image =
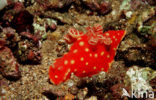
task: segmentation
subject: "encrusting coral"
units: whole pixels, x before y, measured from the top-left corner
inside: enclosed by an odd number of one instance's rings
[[[65,81],[70,78],[71,73],[74,73],[76,76],[81,77],[91,76],[98,73],[98,72],[103,71],[107,72],[113,61],[116,53],[117,48],[119,44],[125,35],[126,32],[123,30],[116,30],[118,31],[112,30],[108,31],[104,33],[103,34],[103,29],[101,25],[94,25],[94,27],[88,27],[87,30],[86,34],[83,34],[83,32],[80,32],[73,28],[69,29],[69,35],[68,33],[65,37],[65,41],[66,39],[67,43],[73,43],[73,45],[71,47],[69,52],[62,57],[61,58],[57,58],[55,64],[54,62],[53,66],[50,66],[49,73],[50,81],[55,84],[60,84],[60,83]]]

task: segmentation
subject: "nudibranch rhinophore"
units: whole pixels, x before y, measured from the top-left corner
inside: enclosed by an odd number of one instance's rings
[[[103,29],[101,25],[95,25],[92,27],[88,27],[87,30],[86,34],[83,34],[83,32],[81,32],[73,28],[69,29],[68,34],[64,36],[67,43],[73,43],[68,53],[63,56],[64,57],[57,58],[55,63],[49,68],[49,73],[50,81],[56,85],[61,83],[65,81],[70,78],[71,73],[74,73],[76,76],[81,77],[91,76],[100,72],[101,71],[105,71],[106,73],[114,60],[114,57],[116,53],[118,46],[125,35],[126,32],[123,30],[116,30],[118,31],[112,30],[108,31],[104,33],[103,34]]]

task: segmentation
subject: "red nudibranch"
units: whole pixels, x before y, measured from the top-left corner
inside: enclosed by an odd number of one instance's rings
[[[69,29],[68,33],[65,37],[66,42],[69,43],[73,43],[71,47],[69,52],[62,57],[61,58],[57,58],[55,63],[49,68],[49,73],[50,81],[56,85],[61,83],[65,81],[70,78],[71,73],[74,73],[76,76],[81,77],[91,76],[100,72],[101,71],[105,71],[106,73],[114,60],[114,57],[119,44],[125,35],[126,32],[123,30],[116,30],[118,31],[112,30],[108,31],[104,33],[103,34],[103,29],[101,25],[95,25],[92,27],[88,27],[87,30],[86,34],[83,34],[83,32],[77,31],[77,30],[73,28]]]

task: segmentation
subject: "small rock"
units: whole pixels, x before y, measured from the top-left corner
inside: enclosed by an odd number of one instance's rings
[[[9,48],[14,48],[15,47],[17,42],[20,41],[20,37],[16,32],[16,30],[10,27],[6,27],[2,29],[2,33],[0,33],[0,38],[2,39],[1,43],[3,41],[2,45],[3,44],[4,46],[4,42],[5,40],[5,45],[11,47]]]
[[[150,79],[150,84],[154,90],[155,88],[156,90],[156,77],[151,80]]]
[[[24,5],[22,5],[24,4],[20,2],[16,2],[14,5],[14,8],[13,8],[16,13],[17,13],[25,9]]]
[[[148,69],[149,68],[140,68],[137,66],[133,66],[130,68],[129,69],[126,73],[130,78],[131,84],[131,88],[137,91],[141,91],[139,90],[144,91],[148,91],[152,90],[152,88],[149,84],[149,79],[148,81],[149,77],[149,73],[150,73]]]
[[[37,43],[38,43],[39,39],[40,38],[28,32],[21,32],[20,35],[27,38],[32,40]]]
[[[62,9],[71,5],[71,3],[72,3],[76,0],[36,0],[39,4],[39,5],[45,9],[51,8],[55,9],[59,10],[57,9]]]
[[[0,49],[4,47],[6,43],[6,40],[2,38],[0,38]]]
[[[75,96],[71,94],[66,94],[68,95],[65,95],[64,99],[67,100],[72,100],[76,97]]]
[[[73,86],[69,88],[70,93],[75,94],[77,94],[78,90],[79,89],[75,86]]]
[[[98,100],[96,96],[92,96],[86,99],[84,100]]]
[[[95,1],[89,0],[82,0],[84,4],[90,8],[90,9],[99,13],[100,14],[104,15],[111,11],[111,3],[106,1],[107,0],[101,0],[103,1],[99,0],[93,0]]]
[[[149,3],[151,5],[156,5],[156,0],[143,0]]]
[[[140,60],[141,60],[141,52],[139,50],[133,49],[134,50],[129,50],[127,54],[126,53],[125,58],[129,59],[127,60],[130,61],[137,62],[135,61]]]
[[[7,78],[8,79],[12,80],[16,80],[20,78],[21,76],[20,69],[19,71],[19,66],[20,66],[14,57],[10,49],[6,47],[0,50],[0,58],[1,56],[0,61],[0,70],[3,76]]]
[[[85,88],[81,90],[80,90],[77,95],[78,100],[84,100],[88,92],[88,90],[89,89]]]
[[[28,57],[29,60],[33,60],[35,55],[33,54],[35,53],[31,50],[29,50]]]
[[[16,14],[11,22],[11,26],[16,29],[17,32],[19,33],[24,31],[28,31],[28,29],[31,33],[33,30],[33,25],[32,27],[33,21],[33,15],[31,15],[28,11],[24,10],[25,11],[20,11],[20,12]]]

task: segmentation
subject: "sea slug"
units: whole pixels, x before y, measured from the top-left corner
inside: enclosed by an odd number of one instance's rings
[[[103,29],[101,25],[94,25],[93,27],[89,27],[86,29],[87,31],[85,34],[73,28],[69,29],[68,34],[64,36],[67,43],[73,43],[68,53],[66,54],[63,55],[65,56],[56,59],[55,63],[49,68],[49,73],[50,81],[56,85],[61,83],[65,81],[70,78],[71,73],[74,73],[76,76],[81,77],[91,76],[100,72],[101,71],[105,71],[106,73],[114,60],[114,57],[116,53],[118,46],[125,35],[126,32],[123,30],[111,30],[104,33],[103,34]]]

